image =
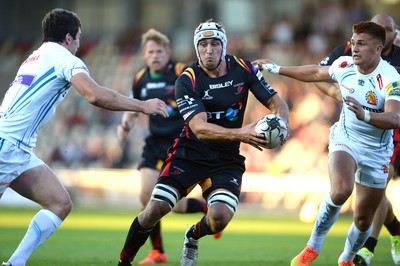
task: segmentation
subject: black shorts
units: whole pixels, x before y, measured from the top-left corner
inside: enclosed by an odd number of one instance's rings
[[[143,148],[142,157],[137,169],[145,168],[149,168],[154,169],[160,171],[165,160],[166,160],[168,153],[168,149],[174,141],[171,139],[162,138],[158,137],[150,136],[145,139],[145,144]]]
[[[159,178],[158,183],[167,184],[177,189],[182,197],[186,196],[198,183],[201,187],[203,192],[203,198],[207,199],[210,193],[215,190],[221,188],[225,189],[231,192],[239,198],[241,189],[242,177],[245,170],[244,157],[237,153],[223,152],[210,149],[201,145],[192,145],[186,146],[171,147],[169,155],[164,165]]]

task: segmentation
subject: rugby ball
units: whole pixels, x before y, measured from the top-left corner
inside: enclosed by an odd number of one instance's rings
[[[286,139],[288,135],[288,129],[285,121],[278,116],[274,114],[270,114],[265,116],[259,120],[255,127],[255,131],[258,133],[263,134],[265,139],[268,140],[268,144],[263,148],[272,149],[278,147],[282,145]]]

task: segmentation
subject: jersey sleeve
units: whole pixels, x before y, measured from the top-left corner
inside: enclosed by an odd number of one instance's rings
[[[249,73],[251,86],[250,89],[257,100],[263,104],[264,104],[277,93],[265,80],[261,72],[257,68],[250,64],[251,73],[250,74]]]
[[[333,63],[329,68],[329,72],[330,76],[333,80],[337,82],[341,79],[341,75],[344,73],[345,69],[349,67],[354,64],[352,60],[351,56],[342,56],[333,62]]]
[[[146,70],[146,68],[142,68],[142,69],[138,71],[133,80],[132,91],[133,98],[137,99],[142,100],[140,95],[141,81],[144,74]]]
[[[201,95],[196,86],[196,77],[193,68],[189,67],[182,74],[175,82],[175,95],[176,101],[179,111],[183,118],[186,123],[190,121],[192,117],[201,112],[206,112],[205,107],[201,99]]]
[[[87,67],[82,60],[75,56],[72,55],[68,57],[63,60],[60,64],[56,64],[57,67],[58,65],[58,72],[63,78],[69,82],[70,82],[73,76],[79,73],[84,73],[89,74],[89,71]]]

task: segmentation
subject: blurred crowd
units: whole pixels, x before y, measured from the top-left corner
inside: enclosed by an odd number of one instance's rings
[[[122,113],[106,111],[89,105],[73,88],[59,108],[56,117],[42,130],[35,153],[54,168],[135,168],[139,160],[144,137],[147,133],[146,116],[139,115],[127,141],[121,144],[117,137],[117,129]],[[278,18],[268,25],[259,25],[257,31],[244,35],[235,33],[227,27],[228,41],[228,53],[250,60],[261,58],[269,58],[283,65],[316,64],[336,46],[348,40],[351,35],[351,25],[358,20],[368,20],[370,16],[357,1],[348,1],[347,6],[333,2],[322,7],[306,6],[300,19]],[[287,174],[316,175],[325,174],[327,170],[327,145],[329,128],[337,120],[341,106],[332,99],[320,93],[313,84],[308,84],[268,74],[264,74],[266,79],[288,103],[290,108],[290,124],[291,136],[280,149],[259,151],[248,145],[242,145],[242,153],[246,156],[247,171],[264,172],[270,174]],[[143,64],[138,46],[140,34],[128,32],[116,39],[82,40],[79,55],[87,65],[92,75],[99,83],[119,91],[126,95],[130,94],[134,74]],[[251,96],[245,123],[256,120],[265,115],[266,111]],[[192,63],[195,59],[194,53],[188,58],[180,58],[178,52],[173,50],[173,56],[176,60]],[[8,54],[8,60],[21,61],[21,50],[14,47],[14,58]],[[0,56],[5,48],[3,43],[0,49]],[[37,43],[24,50],[36,48]]]

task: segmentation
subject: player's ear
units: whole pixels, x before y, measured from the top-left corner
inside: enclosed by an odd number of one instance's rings
[[[65,37],[65,40],[66,44],[72,43],[71,42],[73,39],[70,33],[67,33]]]

